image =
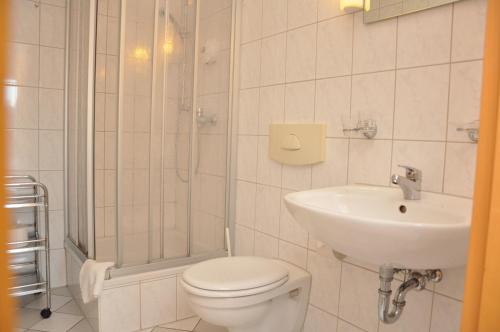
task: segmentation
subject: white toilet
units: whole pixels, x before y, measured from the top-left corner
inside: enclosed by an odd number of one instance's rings
[[[257,257],[234,257],[234,256],[209,260],[195,265],[185,271],[181,280],[183,287],[187,294],[187,298],[194,312],[204,320],[209,323],[225,327],[231,332],[299,332],[302,327],[307,309],[310,291],[311,277],[306,271],[282,261]]]

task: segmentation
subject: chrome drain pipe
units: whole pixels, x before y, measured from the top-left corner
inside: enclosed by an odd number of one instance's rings
[[[442,272],[439,270],[427,270],[424,274],[408,270],[401,270],[386,266],[382,266],[379,271],[380,287],[378,291],[379,293],[378,306],[378,316],[381,321],[387,324],[391,324],[397,321],[402,314],[406,304],[405,297],[408,292],[414,289],[419,291],[424,289],[427,281],[439,282],[442,278]],[[394,274],[400,271],[404,271],[411,277],[402,283],[395,292],[394,300],[392,300],[392,308],[391,305],[391,294],[392,296],[391,284],[394,278]]]

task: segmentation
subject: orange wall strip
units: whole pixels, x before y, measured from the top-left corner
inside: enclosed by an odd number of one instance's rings
[[[6,76],[7,56],[8,48],[7,48],[8,8],[8,0],[0,0],[0,51],[0,80],[1,85],[0,88],[0,331],[4,332],[13,331],[14,301],[9,297],[8,290],[10,284],[8,266],[8,260],[6,252],[6,246],[9,222],[8,215],[4,207],[5,199],[4,182],[6,171],[7,159],[6,147],[7,149],[6,136],[6,121],[5,116],[6,112],[4,102],[5,101],[3,84]]]
[[[483,85],[480,120],[480,139],[478,149],[475,192],[468,261],[461,332],[493,332],[500,331],[500,116],[499,104],[500,92],[500,0],[489,0],[486,28],[483,79]]]

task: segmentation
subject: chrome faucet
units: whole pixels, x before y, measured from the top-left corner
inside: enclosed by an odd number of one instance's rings
[[[410,166],[398,165],[406,170],[406,177],[395,174],[391,175],[391,183],[398,185],[402,189],[405,200],[419,200],[421,197],[421,189],[422,175],[422,171],[416,168]]]

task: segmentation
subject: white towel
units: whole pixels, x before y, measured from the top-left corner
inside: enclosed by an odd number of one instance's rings
[[[105,277],[106,270],[110,267],[114,266],[114,262],[97,262],[94,260],[87,259],[84,263],[81,268],[79,278],[82,298],[84,303],[88,303],[98,298],[101,293],[103,288],[103,284]]]

